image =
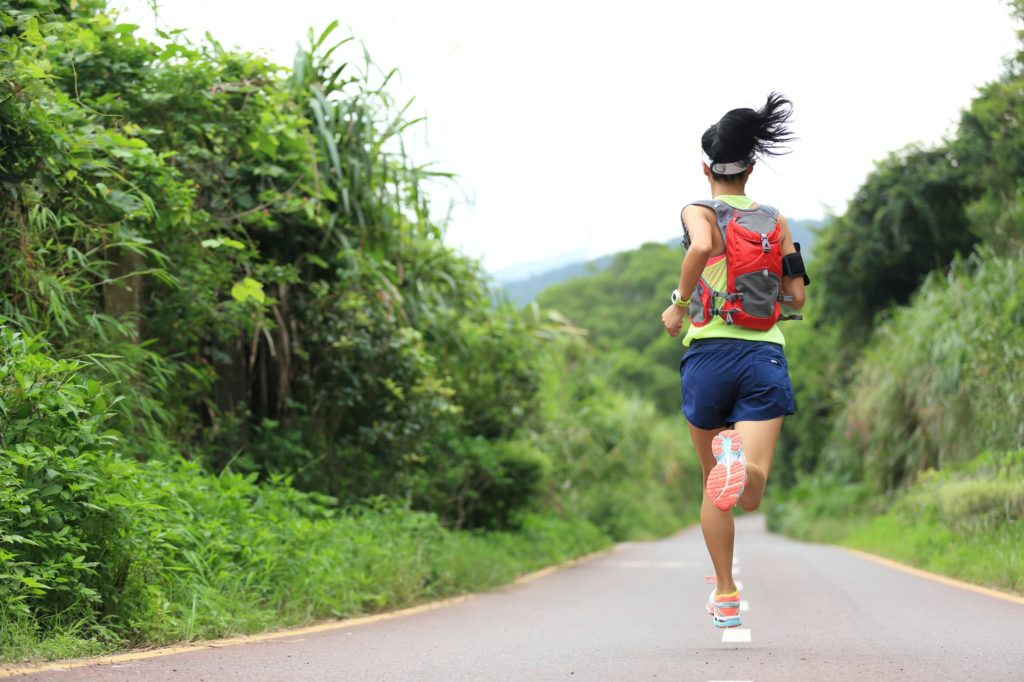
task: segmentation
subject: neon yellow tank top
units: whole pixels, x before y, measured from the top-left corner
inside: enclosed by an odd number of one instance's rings
[[[734,325],[729,325],[720,316],[716,316],[702,327],[689,326],[682,342],[684,346],[689,346],[693,340],[712,338],[726,338],[775,343],[784,347],[785,343],[784,335],[777,324],[765,331],[756,330]],[[703,271],[702,276],[712,288],[718,291],[725,291],[727,284],[727,269],[726,258],[723,254],[709,259]],[[745,195],[720,195],[714,198],[742,211],[751,208],[755,202]]]

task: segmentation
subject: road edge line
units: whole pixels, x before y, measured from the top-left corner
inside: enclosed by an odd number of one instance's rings
[[[989,588],[928,571],[901,563],[892,559],[861,550],[839,545],[831,545],[834,547],[855,556],[875,562],[881,565],[945,585],[962,589],[1020,605],[1024,605],[1024,596]]]
[[[529,573],[522,575],[512,582],[496,589],[507,589],[515,586],[527,584],[562,570],[567,569],[586,562],[603,555],[612,553],[618,550],[620,544],[616,544],[608,548],[593,552],[549,566],[545,567]]]
[[[596,551],[521,575],[512,582],[497,586],[489,591],[468,593],[442,599],[394,611],[339,620],[331,620],[310,625],[273,631],[191,643],[177,644],[139,651],[49,662],[33,666],[16,668],[6,668],[0,662],[0,679],[57,670],[65,670],[154,658],[208,649],[221,648],[243,644],[350,628],[381,621],[399,618],[442,608],[469,601],[478,596],[527,584],[562,570],[584,563],[600,556],[618,551],[618,544],[606,549]]]

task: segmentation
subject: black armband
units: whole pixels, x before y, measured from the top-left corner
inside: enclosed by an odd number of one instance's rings
[[[785,276],[794,277],[802,276],[805,285],[810,285],[810,279],[806,272],[804,263],[801,254],[798,252],[787,255],[782,258],[783,273]]]

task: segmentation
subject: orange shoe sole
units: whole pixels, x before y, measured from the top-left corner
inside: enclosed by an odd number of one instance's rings
[[[715,436],[712,442],[712,450],[717,459],[723,459],[712,470],[709,475],[706,486],[706,493],[708,497],[717,508],[723,511],[728,511],[736,505],[746,483],[746,468],[741,460],[728,458],[730,454],[737,456],[742,450],[742,438],[738,432],[731,430],[726,430]]]

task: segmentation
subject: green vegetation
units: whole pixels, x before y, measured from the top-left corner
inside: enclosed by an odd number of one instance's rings
[[[1020,152],[1024,140],[1017,122],[1023,106],[1024,62],[1018,54],[1001,80],[985,87],[963,113],[956,136],[934,149],[910,148],[883,161],[860,189],[848,211],[824,228],[812,267],[817,276],[810,323],[789,337],[788,353],[801,413],[787,423],[779,451],[781,483],[793,487],[769,513],[772,527],[802,537],[841,542],[971,580],[1021,592],[1024,557],[1020,519],[1020,449],[1024,444],[1022,393],[1024,334],[1024,225],[1020,189],[1024,176]],[[1024,19],[1024,4],[1014,2],[1015,18]]]
[[[525,570],[605,546],[610,538],[586,520],[527,514],[518,533],[457,534],[443,528],[435,515],[407,510],[382,497],[342,511],[321,495],[298,492],[281,475],[257,485],[254,474],[225,473],[210,476],[199,462],[180,460],[139,462],[116,455],[117,436],[103,430],[103,386],[82,377],[72,363],[49,360],[30,344],[7,331],[13,361],[3,368],[5,380],[18,384],[4,392],[13,419],[4,432],[17,443],[0,465],[6,483],[0,509],[16,533],[3,537],[15,551],[3,553],[7,572],[1,585],[4,659],[45,652],[77,638],[87,651],[124,644],[210,637],[406,605],[422,598],[493,586]],[[43,623],[52,635],[37,643]]]
[[[852,479],[869,481],[888,491],[913,478],[915,472],[961,463],[981,450],[1006,451],[1018,448],[1024,438],[1024,404],[1020,389],[1024,384],[1024,261],[980,251],[973,259],[955,264],[946,275],[933,277],[919,290],[910,306],[894,310],[889,318],[878,325],[872,340],[853,369],[845,408],[839,412],[838,426],[823,454],[831,471],[847,470]]]
[[[1024,450],[1007,453],[984,453],[968,462],[941,470],[932,469],[920,475],[911,487],[882,497],[862,484],[843,483],[818,476],[806,479],[789,491],[785,502],[769,515],[770,528],[805,540],[838,543],[887,556],[930,570],[992,587],[1024,593],[1024,522]]]
[[[521,572],[605,546],[617,539],[665,534],[696,515],[697,465],[647,402],[615,391],[601,355],[559,316],[492,305],[479,265],[444,246],[423,183],[448,177],[405,156],[402,135],[415,121],[388,95],[388,79],[348,40],[334,41],[334,25],[312,36],[288,72],[256,55],[233,52],[212,41],[197,46],[173,31],[152,44],[109,15],[104,0],[0,2],[0,227],[0,558],[0,658],[54,657],[250,631],[384,609],[504,582]]]
[[[657,303],[666,301],[678,278],[682,249],[663,244],[648,243],[633,251],[616,254],[610,265],[598,274],[574,279],[549,287],[536,299],[539,306],[556,309],[578,325],[586,329],[594,345],[603,353],[611,383],[620,390],[644,396],[652,400],[665,415],[677,415],[681,401],[678,372],[681,349],[678,339],[671,339],[664,332]]]

